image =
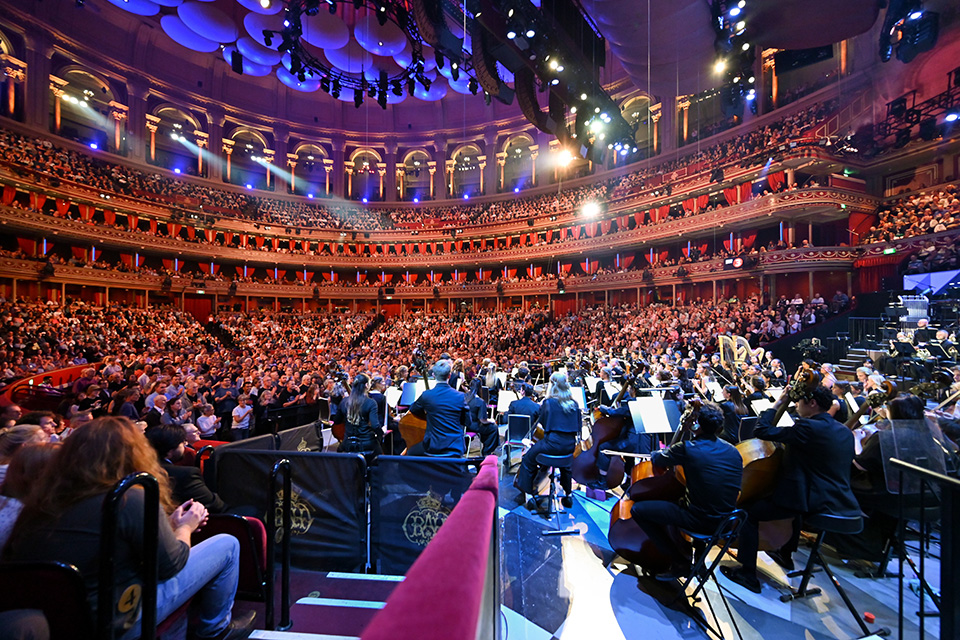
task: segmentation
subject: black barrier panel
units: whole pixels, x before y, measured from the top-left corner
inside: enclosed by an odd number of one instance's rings
[[[266,511],[272,505],[280,510],[280,494],[271,502],[269,494],[270,472],[277,461],[285,458],[291,461],[292,487],[292,566],[302,570],[362,572],[366,565],[366,535],[365,462],[360,454],[234,450],[221,457],[218,467],[220,496],[231,508],[254,514],[266,521]],[[277,522],[281,522],[281,513],[277,511]]]
[[[406,456],[380,456],[371,468],[370,480],[371,494],[371,565],[378,574],[404,575],[439,528],[470,484],[476,472],[477,461]]]
[[[286,430],[278,433],[279,441],[278,450],[285,451],[318,451],[322,449],[322,443],[317,428],[319,423],[312,423],[304,426]]]
[[[319,419],[320,408],[318,404],[310,406],[294,406],[269,409],[266,414],[266,421],[272,425],[272,429],[276,432],[283,431],[315,422]]]
[[[204,463],[203,472],[205,482],[215,493],[218,489],[217,484],[219,475],[217,471],[217,467],[220,456],[229,451],[242,450],[277,450],[276,436],[272,434],[258,436],[232,442],[214,448],[210,456]]]

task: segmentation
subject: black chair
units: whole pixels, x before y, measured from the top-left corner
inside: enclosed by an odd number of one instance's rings
[[[516,449],[523,449],[524,446],[523,439],[527,437],[531,429],[530,416],[522,414],[509,414],[507,422],[508,427],[506,441],[503,445],[502,450],[502,454],[504,458],[504,468],[511,468],[512,451]]]
[[[564,511],[559,496],[560,474],[561,470],[570,470],[573,460],[573,454],[562,456],[540,453],[537,457],[537,462],[540,466],[548,468],[549,484],[549,491],[548,508],[545,514],[549,519],[553,520],[553,515],[557,515],[556,529],[542,531],[544,535],[561,535],[569,533],[578,533],[579,529],[560,529],[559,514]]]
[[[741,418],[738,436],[738,441],[742,441],[753,438],[754,431],[758,422],[758,417],[749,416],[745,416]]]
[[[818,564],[830,579],[847,608],[856,620],[864,636],[870,636],[871,632],[821,553],[822,544],[827,533],[857,534],[862,531],[863,521],[861,516],[843,516],[825,513],[807,514],[804,523],[804,530],[817,531],[817,537],[805,567],[802,571],[788,573],[789,577],[802,576],[801,585],[796,589],[780,597],[782,602],[788,602],[792,600],[821,594],[821,589],[817,587],[810,588],[809,584]]]
[[[686,595],[686,590],[695,579],[698,583],[693,593],[688,596],[690,602],[695,604],[699,601],[698,597],[708,581],[713,580],[730,618],[739,635],[739,630],[722,588],[715,575],[715,571],[737,537],[748,516],[744,510],[738,509],[729,514],[712,533],[706,534],[681,528],[681,532],[691,539],[696,551],[693,565],[689,573],[681,582],[681,588],[676,599]],[[711,632],[721,639],[723,635],[698,618],[693,618],[706,627],[705,631]],[[707,566],[710,549],[718,546],[720,550],[712,562]],[[716,619],[710,600],[706,599],[712,615]]]

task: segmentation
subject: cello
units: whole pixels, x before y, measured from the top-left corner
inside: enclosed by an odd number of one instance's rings
[[[596,483],[600,478],[601,474],[598,465],[598,461],[601,445],[618,438],[627,422],[628,416],[603,416],[597,408],[593,414],[594,421],[587,449],[578,445],[571,468],[572,477],[580,484],[588,485]],[[624,464],[621,457],[610,457],[610,462],[606,476],[606,488],[611,489],[620,485],[624,477]],[[622,387],[614,400],[614,404],[619,405],[627,390],[634,381],[633,376],[627,376]]]
[[[401,418],[398,424],[398,428],[402,438],[406,444],[407,449],[423,441],[427,427],[427,423],[426,419],[415,415],[408,410]],[[414,367],[420,374],[424,381],[425,389],[430,390],[429,379],[427,375],[426,362],[420,354],[419,349],[414,351]]]
[[[667,570],[671,563],[670,557],[662,552],[638,524],[632,521],[631,508],[635,502],[658,500],[677,502],[684,496],[685,487],[682,467],[662,471],[653,466],[651,455],[641,456],[631,473],[632,485],[611,511],[611,520],[608,531],[608,541],[612,549],[620,556],[635,564],[643,571],[649,574],[660,573]],[[687,409],[681,419],[681,423],[671,440],[670,445],[689,438],[693,424],[697,421],[702,404],[699,400],[691,400]]]

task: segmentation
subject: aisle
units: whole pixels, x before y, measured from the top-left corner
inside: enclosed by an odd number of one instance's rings
[[[504,640],[574,640],[593,638],[608,640],[697,640],[710,638],[691,617],[698,614],[711,622],[715,621],[703,600],[695,611],[684,606],[686,598],[673,603],[678,587],[637,575],[635,568],[616,558],[605,539],[613,498],[598,503],[576,490],[573,507],[560,516],[560,528],[575,527],[581,532],[575,535],[542,535],[545,530],[557,528],[557,518],[550,522],[519,504],[518,494],[512,485],[512,474],[501,481],[500,510],[502,541],[501,569]],[[858,626],[823,573],[816,574],[812,583],[823,587],[824,595],[783,603],[779,598],[788,584],[799,585],[799,578],[787,579],[782,569],[761,553],[759,563],[763,593],[756,595],[719,576],[737,626],[745,639],[776,638],[786,640],[841,640],[860,637]],[[865,579],[854,577],[854,568],[829,555],[829,562],[859,611],[873,613],[877,620],[869,627],[875,631],[884,627],[896,632],[897,579]],[[706,593],[726,638],[737,637],[715,585],[710,582]],[[934,638],[938,633],[937,618],[927,618],[927,637]],[[905,632],[917,638],[917,619],[914,615],[905,625]],[[919,598],[908,592],[905,596],[907,610],[914,613]],[[928,577],[939,574],[936,558],[927,557]],[[807,550],[803,546],[794,559],[799,568],[807,559]],[[729,557],[724,563],[735,564]]]

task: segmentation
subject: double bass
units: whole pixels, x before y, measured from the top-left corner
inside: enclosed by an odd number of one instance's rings
[[[685,484],[682,467],[665,470],[660,470],[654,467],[651,456],[643,456],[633,468],[631,475],[632,483],[628,490],[611,511],[611,520],[608,532],[608,540],[611,547],[617,554],[635,564],[642,570],[650,574],[662,573],[670,567],[671,559],[659,549],[638,524],[632,521],[631,508],[635,502],[657,500],[677,502],[684,496]],[[669,445],[689,438],[692,433],[693,424],[697,421],[702,404],[699,400],[691,400]]]
[[[572,476],[579,484],[590,485],[596,483],[600,478],[600,470],[598,466],[598,462],[601,445],[614,440],[619,437],[629,418],[625,416],[603,416],[597,408],[593,412],[594,421],[590,437],[585,448],[580,447],[576,450],[571,469]],[[620,485],[623,481],[625,469],[622,458],[615,456],[610,458],[610,462],[606,476],[606,487],[611,489]],[[619,405],[627,390],[634,380],[633,376],[628,376],[612,404]]]
[[[398,428],[403,439],[406,444],[407,449],[421,442],[424,438],[427,426],[427,422],[425,418],[420,418],[408,410],[401,418],[398,424]],[[425,389],[430,389],[427,373],[426,362],[420,354],[419,349],[414,352],[414,366],[421,376],[424,381]]]

